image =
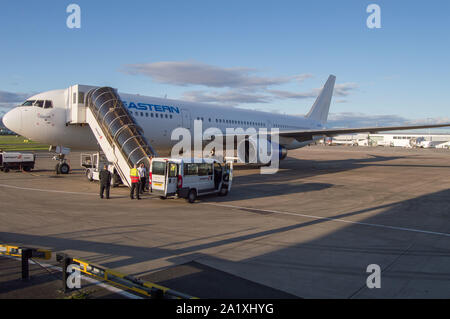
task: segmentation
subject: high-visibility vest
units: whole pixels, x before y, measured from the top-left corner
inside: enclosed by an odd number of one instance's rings
[[[130,176],[132,184],[133,183],[138,183],[139,181],[139,174],[137,169],[136,168],[132,168],[130,171]]]

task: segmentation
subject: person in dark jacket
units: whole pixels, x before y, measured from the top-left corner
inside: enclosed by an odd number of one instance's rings
[[[110,198],[110,194],[111,178],[112,178],[111,174],[108,169],[108,167],[106,164],[103,169],[100,173],[100,198],[104,199],[104,193],[106,190],[106,199],[108,199]]]

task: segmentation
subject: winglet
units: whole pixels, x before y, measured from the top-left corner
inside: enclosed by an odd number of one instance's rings
[[[323,125],[327,122],[328,115],[334,88],[335,83],[336,79],[336,76],[330,75],[322,90],[316,100],[308,114],[307,113],[306,118],[309,118],[319,122]]]

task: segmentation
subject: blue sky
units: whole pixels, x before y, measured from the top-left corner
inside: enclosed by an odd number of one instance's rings
[[[154,96],[212,102],[288,114],[305,114],[314,101],[314,96],[330,74],[336,74],[338,87],[331,110],[335,120],[356,121],[362,114],[371,116],[380,124],[387,125],[405,120],[418,121],[431,118],[435,121],[448,120],[450,116],[448,99],[450,66],[448,58],[450,50],[449,1],[359,1],[355,0],[335,1],[129,1],[70,1],[52,0],[38,1],[2,1],[0,8],[0,107],[6,108],[13,104],[14,94],[19,98],[31,93],[66,87],[76,83],[113,86],[123,92]],[[381,7],[382,29],[368,29],[366,7],[374,2]],[[66,8],[71,2],[81,6],[81,29],[68,29]]]

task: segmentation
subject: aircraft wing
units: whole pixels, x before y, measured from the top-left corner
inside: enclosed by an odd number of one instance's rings
[[[331,129],[309,130],[304,130],[282,131],[278,133],[280,137],[294,138],[300,141],[305,141],[312,140],[314,136],[323,136],[330,137],[338,135],[346,134],[359,133],[369,133],[373,134],[375,133],[387,131],[406,130],[432,128],[449,127],[450,123],[445,124],[431,125],[404,126],[380,127],[352,128],[348,129],[345,128],[343,129]]]

